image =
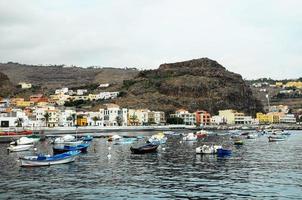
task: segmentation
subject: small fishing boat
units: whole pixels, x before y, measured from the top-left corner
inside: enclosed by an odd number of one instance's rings
[[[122,138],[121,136],[117,135],[112,135],[114,136],[109,136],[108,141],[110,142],[118,140]]]
[[[283,141],[287,138],[285,136],[281,135],[273,135],[268,137],[269,142],[274,142]]]
[[[197,140],[197,136],[193,133],[188,133],[187,135],[183,137],[183,140],[186,141],[196,141]]]
[[[216,154],[218,149],[222,148],[222,146],[216,145],[207,146],[209,145],[204,145],[196,148],[196,153],[199,154]]]
[[[227,156],[231,155],[232,151],[228,149],[227,149],[219,148],[221,149],[217,149],[217,155],[221,157],[226,156]]]
[[[249,133],[246,138],[249,139],[255,139],[259,137],[260,136],[256,133]]]
[[[83,136],[81,139],[86,142],[91,141],[93,140],[93,136],[89,135],[85,135],[87,136]]]
[[[21,166],[25,167],[36,166],[46,166],[58,164],[63,164],[75,161],[76,155],[80,154],[80,151],[69,151],[64,153],[55,155],[54,156],[46,155],[29,156],[25,156],[20,158],[21,164]]]
[[[63,135],[65,136],[55,138],[54,143],[55,144],[63,144],[67,142],[71,142],[76,140],[75,136],[69,135]]]
[[[149,143],[145,145],[137,148],[135,148],[131,146],[130,149],[133,154],[142,154],[156,152],[157,148],[158,148],[159,144],[157,144]]]
[[[115,141],[114,140],[114,145],[120,145],[127,144],[131,144],[135,141],[137,141],[137,138],[122,138],[122,139]]]
[[[70,151],[75,151],[77,150],[82,152],[80,153],[85,153],[87,152],[87,148],[91,145],[88,143],[84,143],[86,144],[81,144],[74,146],[65,145],[63,146],[54,146],[53,149],[53,153],[55,154],[59,154]]]
[[[200,139],[207,137],[208,133],[207,131],[202,130],[195,133],[197,134],[195,134],[199,140]]]
[[[151,143],[156,143],[165,144],[167,140],[167,137],[163,134],[165,133],[157,133],[159,134],[152,135],[151,138],[149,138],[148,142]]]
[[[235,140],[234,143],[234,145],[243,145],[245,143],[241,140]]]
[[[15,145],[17,146],[13,145],[11,145],[6,149],[10,152],[13,152],[26,151],[32,148],[34,146],[32,145]]]
[[[41,139],[39,138],[34,138],[22,137],[17,140],[10,143],[12,145],[24,145],[33,144],[39,141]]]

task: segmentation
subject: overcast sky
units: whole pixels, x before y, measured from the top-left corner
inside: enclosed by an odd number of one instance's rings
[[[162,63],[181,61],[197,58],[206,57],[216,60],[229,70],[240,74],[245,78],[269,77],[276,78],[296,78],[302,76],[302,0],[181,0],[55,0],[19,0],[0,0],[0,62],[12,61],[29,64],[60,64],[84,66],[125,67],[136,67],[140,69],[156,68]]]

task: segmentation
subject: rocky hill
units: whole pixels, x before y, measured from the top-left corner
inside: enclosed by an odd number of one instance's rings
[[[90,84],[95,83],[108,83],[120,85],[125,79],[130,79],[138,74],[138,70],[134,69],[104,68],[91,67],[87,68],[75,67],[65,67],[61,65],[51,65],[47,66],[33,65],[27,65],[15,63],[9,62],[11,63],[0,64],[0,72],[4,73],[8,76],[12,83],[17,84],[23,81],[32,83],[33,85],[48,88],[73,87],[81,86]]]
[[[10,81],[7,75],[4,74],[0,72],[0,97],[5,97],[10,95],[14,92],[15,88],[11,82]]]
[[[115,103],[130,108],[148,108],[154,110],[163,110],[167,112],[175,111],[176,109],[183,108],[193,111],[200,109],[204,109],[216,114],[219,109],[236,109],[253,114],[257,111],[262,110],[262,106],[260,102],[254,98],[252,91],[245,83],[240,75],[226,70],[225,68],[215,61],[206,58],[202,58],[178,63],[162,64],[158,69],[154,70],[141,71],[136,77],[130,80],[124,81],[123,88],[123,96],[115,100]]]

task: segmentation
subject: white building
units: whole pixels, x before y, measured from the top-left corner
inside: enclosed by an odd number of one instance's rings
[[[85,95],[83,94],[87,93],[87,89],[77,89],[77,95]]]
[[[184,122],[184,124],[189,125],[195,125],[196,123],[196,113],[190,113],[186,110],[182,109],[180,109],[176,111],[175,114],[172,114],[169,116],[174,117],[182,118]]]
[[[29,124],[29,120],[25,113],[21,110],[17,109],[9,113],[2,113],[0,116],[0,127],[14,127],[18,126],[22,127],[30,125]]]
[[[105,88],[109,87],[110,84],[108,83],[104,83],[106,84],[101,84],[97,87],[101,88]]]
[[[100,119],[104,120],[103,121],[103,125],[106,126],[127,126],[127,117],[128,113],[126,108],[120,108],[118,105],[114,104],[105,104],[106,108],[104,108],[99,110],[100,114]]]
[[[17,84],[23,89],[29,89],[33,86],[32,85],[31,83],[21,82]]]
[[[221,124],[225,124],[226,123],[226,119],[224,117],[217,115],[213,116],[211,118],[211,124],[220,125]]]
[[[280,116],[279,120],[281,124],[282,123],[296,123],[296,116],[295,118],[294,114],[285,114],[287,115]]]
[[[64,94],[68,93],[68,91],[69,89],[65,87],[66,88],[57,89],[55,90],[55,94]]]
[[[120,92],[100,92],[100,93],[96,95],[96,99],[105,99],[103,100],[109,99],[113,99],[117,97],[119,93]]]
[[[59,126],[68,127],[70,127],[75,126],[76,118],[76,112],[75,110],[67,109],[62,111],[59,114]]]

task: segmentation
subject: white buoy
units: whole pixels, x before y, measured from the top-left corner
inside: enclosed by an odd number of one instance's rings
[[[182,142],[183,141],[180,141],[180,145]]]
[[[162,148],[163,151],[165,151],[165,148]]]
[[[108,154],[107,157],[109,160],[111,158],[111,154]]]
[[[108,148],[109,152],[111,149],[110,145]]]
[[[35,151],[37,151],[37,148],[32,149]]]

